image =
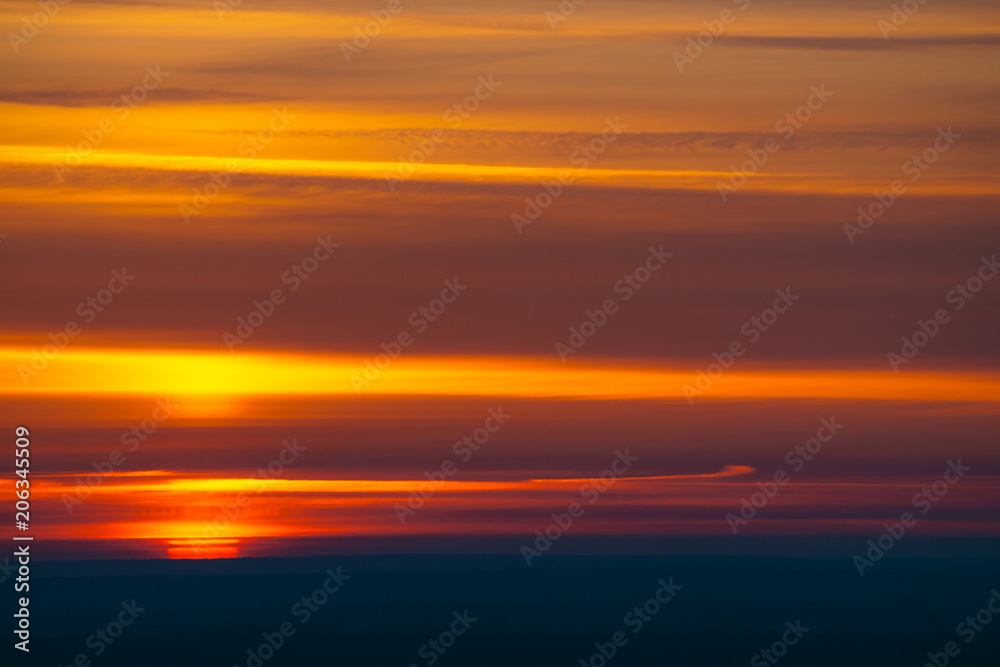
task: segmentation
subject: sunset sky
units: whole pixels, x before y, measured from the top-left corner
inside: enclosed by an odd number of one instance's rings
[[[887,2],[640,1],[539,2],[167,0],[131,3],[69,0],[42,25],[29,27],[37,2],[0,4],[0,301],[0,397],[6,429],[31,429],[34,533],[53,545],[45,557],[221,557],[336,552],[358,538],[380,552],[516,550],[574,501],[585,505],[572,534],[615,540],[799,535],[871,538],[959,460],[972,469],[920,519],[922,535],[976,538],[1000,530],[1000,351],[998,181],[1000,4],[983,1],[928,2],[902,23]],[[782,469],[791,481],[735,536],[726,516]],[[824,419],[843,425],[799,470],[787,455],[817,435]],[[589,504],[584,489],[627,450],[636,459]],[[398,509],[443,466],[452,472],[403,522]],[[205,531],[242,494],[250,501],[220,529]]]

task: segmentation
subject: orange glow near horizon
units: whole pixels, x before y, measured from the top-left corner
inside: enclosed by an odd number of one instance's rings
[[[467,357],[400,357],[375,377],[366,376],[366,358],[316,354],[310,355],[247,351],[234,353],[220,352],[131,349],[66,349],[36,374],[29,374],[31,353],[22,348],[0,347],[0,394],[44,397],[128,394],[158,396],[189,397],[209,415],[214,405],[223,416],[239,409],[234,402],[208,400],[214,397],[301,395],[306,396],[340,395],[489,396],[621,400],[648,399],[685,400],[685,386],[696,388],[697,373],[687,369],[630,366],[624,361],[595,364],[565,364],[537,358]],[[1000,402],[1000,373],[959,371],[890,372],[867,369],[737,370],[728,371],[692,399],[696,401],[797,398],[938,402],[963,402],[993,404]],[[17,378],[28,377],[28,387]]]
[[[739,509],[739,497],[758,491],[756,470],[748,466],[728,466],[719,472],[649,477],[565,478],[502,481],[450,480],[429,487],[427,479],[394,480],[270,479],[263,491],[249,492],[247,479],[199,477],[179,472],[165,482],[156,470],[145,480],[140,474],[122,479],[108,478],[68,515],[62,509],[64,494],[73,492],[77,481],[61,476],[39,476],[36,495],[47,516],[40,531],[44,539],[114,541],[158,546],[168,558],[233,558],[269,538],[398,537],[408,535],[530,535],[575,500],[588,518],[573,530],[581,534],[725,534],[725,514]],[[877,521],[855,511],[866,507],[890,515],[898,510],[898,497],[925,484],[926,480],[901,478],[890,480],[841,479],[836,481],[807,478],[788,484],[771,502],[754,526],[762,534],[801,533],[806,517],[812,522],[807,532],[862,533]],[[964,482],[949,498],[951,507],[982,508],[990,506],[1000,484],[1000,479],[984,477]],[[968,534],[985,534],[996,529],[996,521],[944,522],[928,530],[945,533],[956,529]],[[413,501],[419,491],[427,496],[401,523],[398,509]],[[624,519],[620,513],[638,505],[654,513]],[[487,510],[497,512],[487,522],[476,516]]]
[[[240,539],[207,539],[201,540],[196,544],[189,540],[167,540],[167,554],[169,559],[205,559],[234,558],[238,556]]]

